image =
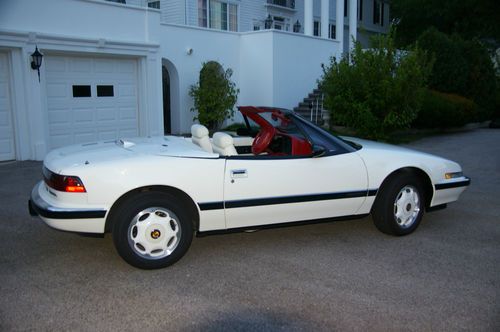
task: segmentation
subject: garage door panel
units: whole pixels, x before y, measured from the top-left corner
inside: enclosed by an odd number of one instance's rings
[[[92,71],[92,59],[82,58],[75,58],[70,60],[70,67],[72,72],[81,73],[91,73]]]
[[[67,109],[51,109],[48,114],[50,127],[56,126],[61,124],[65,126],[67,126],[71,125],[72,119],[71,112]]]
[[[123,73],[134,73],[136,69],[136,61],[132,60],[123,60],[117,64],[117,71]]]
[[[112,121],[116,121],[118,119],[117,115],[118,111],[117,108],[113,107],[110,107],[106,108],[98,108],[97,111],[97,120],[100,122]]]
[[[105,73],[105,74],[112,73],[115,71],[115,63],[113,60],[109,59],[96,59],[94,62],[94,71],[96,74]]]
[[[46,69],[48,115],[49,123],[50,149],[70,144],[86,143],[98,140],[113,140],[125,136],[138,136],[137,70],[137,61],[129,59],[97,58],[52,56]],[[91,97],[77,97],[73,95],[73,85],[90,85]],[[113,85],[113,96],[105,96],[107,90],[103,87],[101,96],[96,95],[98,85]]]
[[[128,129],[123,129],[119,130],[119,137],[134,137],[138,135],[137,130],[136,128],[132,128]]]
[[[120,107],[119,109],[120,119],[125,120],[131,120],[136,121],[137,116],[136,111],[136,110],[132,108]]]
[[[121,97],[136,97],[136,92],[137,88],[135,85],[127,84],[119,84],[118,89],[119,93],[118,96]]]
[[[94,109],[74,109],[73,112],[73,124],[75,125],[79,125],[85,123],[93,123],[94,121]]]
[[[57,57],[45,57],[44,62],[46,73],[49,75],[55,72],[62,73],[66,72],[66,59]]]
[[[50,98],[67,98],[69,94],[68,93],[67,85],[63,83],[51,83],[46,85],[47,87],[47,97]]]

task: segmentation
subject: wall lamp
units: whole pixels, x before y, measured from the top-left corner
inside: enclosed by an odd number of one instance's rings
[[[293,30],[295,33],[299,33],[301,28],[301,25],[298,19],[295,24],[293,26]]]
[[[32,58],[31,67],[33,70],[37,70],[38,74],[39,81],[40,83],[40,68],[42,64],[43,54],[39,52],[39,51],[36,45],[36,48],[34,52],[31,55]]]
[[[273,20],[270,14],[269,14],[267,18],[266,18],[264,22],[265,24],[265,29],[270,29],[272,28]]]

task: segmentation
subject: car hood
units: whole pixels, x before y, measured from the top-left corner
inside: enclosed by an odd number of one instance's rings
[[[146,155],[164,157],[197,158],[218,158],[217,154],[209,153],[192,143],[190,138],[171,136],[164,136],[160,137],[145,137],[126,139],[122,139],[114,141],[103,141],[69,146],[52,150],[45,158],[44,165],[53,172],[60,173],[65,169],[81,165],[85,165],[108,162],[118,161],[126,159],[142,157]]]
[[[343,139],[347,141],[351,141],[361,146],[362,147],[360,151],[362,153],[363,150],[378,151],[382,152],[409,153],[424,156],[443,159],[445,159],[428,153],[426,153],[415,150],[399,146],[373,141],[352,137],[346,137],[342,136]]]

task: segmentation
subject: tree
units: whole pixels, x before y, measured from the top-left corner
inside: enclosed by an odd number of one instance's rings
[[[202,68],[200,71],[200,77],[198,83],[190,87],[189,95],[194,98],[194,107],[190,110],[197,113],[193,120],[197,120],[202,124],[213,130],[218,129],[224,120],[234,114],[233,108],[236,103],[239,91],[236,87],[235,83],[230,80],[232,73],[231,69],[224,70],[221,65],[213,61],[202,63]]]
[[[477,39],[489,44],[491,49],[497,48],[500,42],[500,2],[497,0],[397,0],[391,2],[391,14],[397,24],[398,35],[397,36],[397,46],[403,46],[410,45],[426,30],[430,27],[434,27],[440,31],[449,35],[456,34],[467,40],[473,39]]]
[[[350,55],[344,55],[339,62],[332,56],[329,66],[325,67],[320,84],[325,94],[325,106],[331,113],[331,121],[351,127],[358,135],[375,139],[387,139],[388,134],[395,130],[408,127],[417,116],[431,64],[424,52],[416,47],[404,52],[396,50],[391,35],[374,37],[372,49],[363,50],[358,41]]]
[[[434,28],[430,28],[423,33],[418,39],[418,45],[428,53],[434,57],[435,61],[432,72],[429,79],[429,87],[438,91],[460,95],[468,98],[472,100],[480,106],[479,118],[471,120],[486,120],[491,114],[495,106],[495,99],[497,91],[497,81],[493,64],[488,52],[484,46],[476,40],[465,40],[456,34],[449,36],[441,32]]]

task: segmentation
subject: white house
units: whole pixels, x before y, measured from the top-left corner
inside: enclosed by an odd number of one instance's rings
[[[321,73],[321,64],[349,49],[349,40],[357,37],[365,44],[369,34],[386,32],[389,24],[389,7],[385,0],[215,0],[43,0],[2,0],[0,4],[0,160],[41,160],[50,149],[65,145],[134,136],[161,135],[167,132],[176,134],[188,132],[194,115],[190,110],[193,104],[188,94],[189,86],[197,82],[202,62],[213,61],[233,70],[233,79],[240,89],[238,105],[264,105],[293,108],[314,88]],[[32,69],[32,54],[37,47],[44,56],[39,70]],[[345,29],[335,29],[340,24]]]

